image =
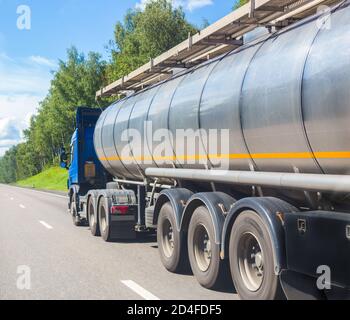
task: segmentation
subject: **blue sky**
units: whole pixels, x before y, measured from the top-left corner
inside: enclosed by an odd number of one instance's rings
[[[21,0],[0,0],[0,157],[11,146],[21,141],[21,131],[27,127],[30,116],[34,114],[39,103],[45,96],[49,87],[53,72],[56,68],[58,59],[64,59],[67,48],[74,45],[82,52],[96,51],[102,54],[105,59],[109,59],[105,47],[113,37],[114,26],[117,21],[122,19],[128,8],[142,7],[147,0]],[[173,0],[174,5],[183,5],[188,21],[200,26],[205,18],[211,23],[219,19],[230,12],[235,0]],[[17,26],[18,19],[23,11],[19,10],[21,5],[27,6],[30,10],[30,30],[20,30]]]

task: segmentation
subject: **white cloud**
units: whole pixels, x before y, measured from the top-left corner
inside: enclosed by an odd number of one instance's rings
[[[22,93],[38,93],[42,94],[46,93],[49,87],[52,76],[50,72],[53,66],[46,64],[42,62],[48,60],[42,57],[41,64],[33,61],[32,57],[23,59],[18,59],[14,60],[5,54],[0,52],[0,95],[8,95]]]
[[[177,7],[182,7],[186,10],[191,11],[207,6],[211,5],[213,4],[213,0],[171,0],[174,6]],[[136,8],[143,10],[148,2],[152,1],[150,0],[139,0],[141,1],[136,4]]]
[[[187,8],[189,11],[193,11],[193,10],[201,8],[206,6],[213,5],[213,1],[211,0],[190,0],[188,1],[187,2]]]
[[[13,118],[3,118],[1,119],[0,120],[0,146],[3,146],[9,144],[6,142],[17,140],[21,139],[20,138],[20,131],[16,124],[16,123]]]
[[[8,61],[13,62],[13,60],[4,52],[0,52],[0,61],[5,61],[10,62]]]
[[[148,2],[150,1],[148,0],[141,0],[140,2],[136,3],[135,7],[138,9],[144,10],[147,3]]]
[[[0,157],[12,146],[22,141],[22,131],[28,127],[30,118],[34,114],[35,114],[40,102],[44,99],[48,91],[52,77],[51,71],[54,66],[51,60],[39,56],[35,56],[18,59],[11,58],[3,52],[0,52]]]
[[[14,118],[23,121],[27,124],[29,124],[29,117],[37,112],[35,111],[39,105],[39,102],[43,100],[43,96],[39,95],[31,94],[17,94],[5,96],[0,94],[0,118]]]
[[[23,131],[29,127],[31,117],[35,114],[41,100],[43,100],[43,96],[29,95],[21,94],[6,96],[0,94],[0,157],[11,147],[23,141]]]
[[[38,56],[32,56],[28,59],[31,61],[36,64],[45,66],[52,67],[52,68],[56,67],[56,63],[55,62],[44,57]]]
[[[22,141],[21,132],[22,130],[14,118],[0,118],[0,156],[4,155],[5,152],[12,146],[17,144]]]

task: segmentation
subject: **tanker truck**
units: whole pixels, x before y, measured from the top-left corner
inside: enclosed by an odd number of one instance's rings
[[[313,16],[280,30],[267,32],[244,43],[242,47],[193,68],[177,73],[170,78],[119,100],[104,110],[81,107],[77,112],[77,127],[71,141],[71,159],[68,165],[66,150],[61,151],[61,166],[69,169],[69,209],[75,225],[88,225],[93,236],[100,236],[106,241],[133,238],[148,231],[156,234],[160,259],[167,270],[175,273],[190,268],[198,282],[205,288],[214,289],[233,280],[232,286],[242,299],[350,299],[350,36],[350,3],[346,1],[334,8],[320,26],[319,16]]]

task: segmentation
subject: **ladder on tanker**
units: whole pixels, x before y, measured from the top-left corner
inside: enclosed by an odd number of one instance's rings
[[[312,15],[320,10],[320,6],[331,6],[341,2],[340,0],[251,0],[250,2],[234,11],[210,26],[199,32],[168,51],[153,59],[148,63],[97,92],[95,98],[107,97],[115,95],[125,91],[131,91],[136,92],[156,83],[165,80],[173,75],[175,69],[187,69],[219,56],[243,45],[242,36],[258,27],[276,28],[279,29],[285,27],[302,19]]]

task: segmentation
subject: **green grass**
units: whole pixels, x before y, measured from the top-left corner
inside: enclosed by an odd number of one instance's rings
[[[67,191],[67,185],[68,171],[57,167],[52,167],[34,176],[21,181],[17,181],[16,185],[24,187],[28,187],[38,189],[48,190],[61,191]]]

